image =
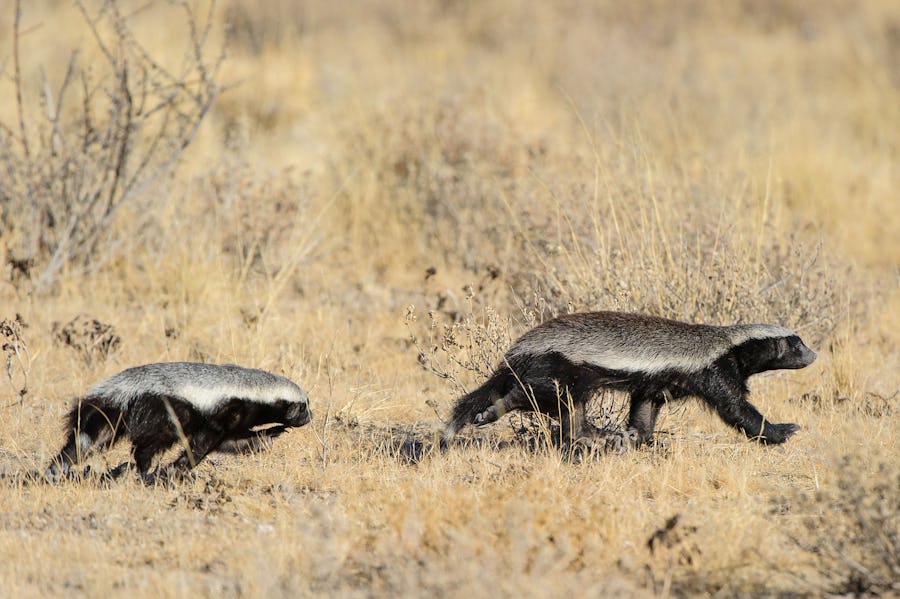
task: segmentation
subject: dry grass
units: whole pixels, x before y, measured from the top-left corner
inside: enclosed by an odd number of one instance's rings
[[[218,6],[216,24],[233,23],[222,93],[174,175],[119,211],[89,269],[64,269],[50,289],[37,289],[17,252],[24,241],[15,230],[0,231],[0,386],[3,390],[0,465],[0,585],[7,596],[150,596],[595,595],[900,594],[898,395],[900,387],[900,216],[896,191],[900,186],[900,10],[895,2],[631,3],[409,2],[279,2]],[[462,388],[475,385],[508,341],[535,322],[566,310],[632,309],[709,322],[768,321],[796,328],[821,357],[811,368],[752,379],[755,402],[767,416],[803,426],[787,445],[768,449],[747,442],[692,402],[672,407],[660,421],[659,447],[574,461],[504,421],[447,455],[429,454],[430,434]],[[14,473],[41,466],[58,448],[67,402],[101,378],[134,364],[181,359],[242,363],[284,373],[307,388],[317,417],[310,426],[281,437],[270,452],[247,456],[217,455],[198,467],[196,480],[165,489],[131,482],[20,486]],[[90,58],[90,38],[66,2],[26,2],[20,53],[30,102],[41,96],[39,67],[57,82],[75,44]],[[187,46],[164,3],[133,13],[130,24],[138,38],[163,65],[179,65]],[[13,14],[0,14],[0,121],[16,118],[9,77]],[[124,447],[95,465],[122,459]]]

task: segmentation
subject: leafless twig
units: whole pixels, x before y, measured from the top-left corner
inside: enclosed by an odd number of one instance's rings
[[[123,15],[116,1],[104,0],[93,10],[86,0],[75,1],[102,59],[88,66],[81,63],[82,53],[73,49],[60,84],[55,89],[42,69],[36,104],[31,100],[21,62],[23,2],[16,0],[13,37],[14,87],[18,123],[14,126],[0,122],[0,167],[6,180],[0,191],[0,226],[18,232],[17,260],[34,259],[37,289],[51,286],[65,269],[88,270],[96,266],[109,228],[121,207],[142,196],[172,170],[194,138],[222,88],[217,82],[225,50],[212,51],[212,8],[200,20],[187,3],[182,3],[187,47],[182,64],[174,71],[167,70],[135,36],[129,21],[135,14]]]

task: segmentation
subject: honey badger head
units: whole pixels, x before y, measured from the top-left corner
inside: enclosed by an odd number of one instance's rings
[[[742,374],[746,377],[762,372],[783,369],[801,369],[813,363],[817,356],[796,334],[791,333],[787,335],[757,339],[748,340],[735,347],[732,352],[739,365]]]

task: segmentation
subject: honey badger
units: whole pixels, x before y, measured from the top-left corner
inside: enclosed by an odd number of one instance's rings
[[[154,457],[183,438],[188,439],[188,448],[165,470],[172,473],[187,472],[210,452],[227,442],[238,446],[257,437],[253,427],[276,422],[278,426],[267,429],[269,438],[278,436],[288,428],[303,426],[312,419],[306,394],[294,383],[287,378],[260,370],[231,365],[175,362],[142,365],[125,370],[102,381],[90,389],[84,398],[77,400],[67,416],[67,439],[65,445],[46,470],[45,476],[52,480],[68,475],[73,465],[97,445],[111,446],[126,435],[132,441],[134,460],[143,478],[151,482],[150,469]]]
[[[660,407],[667,401],[695,395],[703,400],[729,425],[743,432],[747,437],[769,444],[781,444],[800,428],[794,424],[776,424],[766,420],[748,400],[747,377],[770,370],[804,368],[817,358],[795,333],[778,325],[762,324],[719,326],[686,323],[642,314],[611,312],[567,314],[539,325],[515,341],[494,373],[477,389],[457,399],[441,439],[444,447],[467,423],[482,426],[495,421],[506,412],[517,410],[536,410],[560,419],[564,442],[574,441],[586,435],[585,404],[600,387],[630,393],[629,434],[640,445],[650,440]]]

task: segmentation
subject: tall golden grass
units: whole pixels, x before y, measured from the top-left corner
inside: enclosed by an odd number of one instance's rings
[[[617,3],[439,2],[232,2],[214,7],[214,35],[228,38],[222,94],[174,173],[121,209],[87,268],[72,265],[41,290],[15,264],[23,241],[14,230],[0,230],[0,331],[3,335],[0,516],[0,587],[7,596],[139,596],[608,595],[641,596],[900,593],[898,394],[900,387],[900,203],[900,7],[894,2]],[[545,446],[523,443],[518,419],[504,420],[448,454],[417,456],[460,390],[474,386],[511,339],[542,319],[571,310],[636,310],[710,323],[777,322],[797,330],[821,356],[810,368],[751,379],[754,401],[768,417],[803,427],[784,447],[749,444],[691,401],[663,413],[657,447],[580,461]],[[147,488],[133,480],[24,486],[16,473],[42,467],[62,442],[61,421],[70,400],[98,380],[131,365],[166,360],[233,362],[286,374],[308,390],[316,418],[259,455],[210,457],[185,484]],[[20,45],[26,100],[39,107],[41,71],[58,83],[72,48],[89,65],[96,50],[82,16],[66,1],[25,2]],[[178,65],[189,48],[177,5],[121,2],[130,29],[162,65]],[[11,88],[12,8],[0,9],[0,123],[17,119]],[[100,468],[128,455],[124,446],[90,462]],[[78,316],[75,339],[58,333]]]

